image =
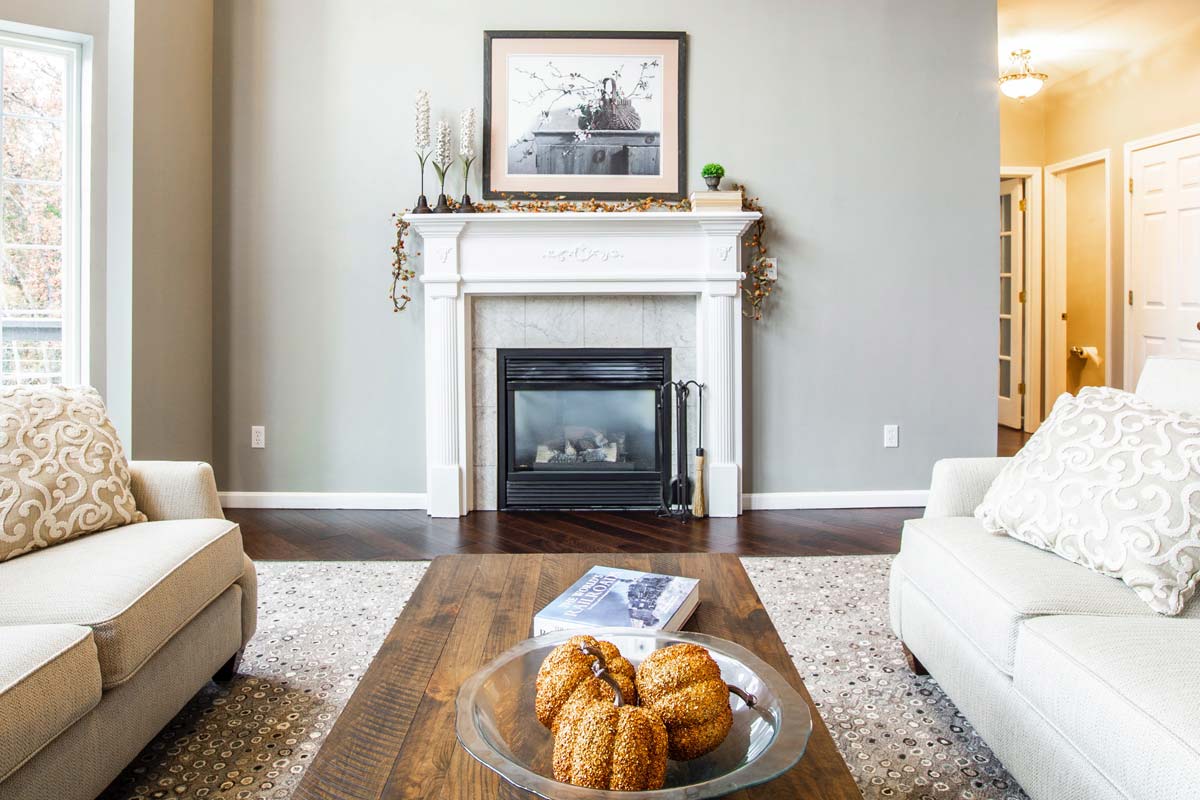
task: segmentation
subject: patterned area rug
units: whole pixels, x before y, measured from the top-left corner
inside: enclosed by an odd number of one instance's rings
[[[213,800],[288,799],[426,568],[426,562],[260,562],[259,630],[248,646],[238,679],[226,686],[208,685],[153,741],[103,795],[103,800],[142,800],[146,798],[209,798]],[[890,556],[859,557],[743,559],[748,571],[820,711],[867,800],[902,798],[917,800],[1028,800],[999,762],[933,680],[911,675],[887,623],[887,578]]]

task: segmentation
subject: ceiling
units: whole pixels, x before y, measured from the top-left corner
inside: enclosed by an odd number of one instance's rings
[[[1108,63],[1115,63],[1149,50],[1196,24],[1200,24],[1200,0],[998,0],[999,62],[1001,69],[1008,65],[1010,51],[1022,48],[1030,49],[1036,70],[1049,74],[1048,86],[1077,74]]]

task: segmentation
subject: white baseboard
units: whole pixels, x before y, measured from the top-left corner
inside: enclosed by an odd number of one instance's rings
[[[823,509],[885,508],[890,507],[923,507],[927,502],[928,490],[916,490],[821,491],[797,492],[749,493],[743,495],[744,510]]]
[[[360,492],[219,492],[222,508],[295,509],[375,509],[394,510],[425,509],[427,505],[425,493]]]
[[[428,508],[425,493],[361,492],[244,492],[230,491],[219,493],[223,508],[280,509],[357,509],[412,510]],[[839,509],[897,507],[922,507],[927,503],[928,490],[871,490],[865,491],[821,491],[799,492],[749,493],[743,495],[744,510]]]

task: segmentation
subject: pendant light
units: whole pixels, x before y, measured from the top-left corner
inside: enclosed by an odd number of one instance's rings
[[[1034,71],[1031,61],[1030,51],[1025,49],[1011,51],[1009,68],[999,78],[1000,90],[1007,96],[1022,102],[1027,98],[1036,94],[1042,87],[1048,76],[1044,73]]]

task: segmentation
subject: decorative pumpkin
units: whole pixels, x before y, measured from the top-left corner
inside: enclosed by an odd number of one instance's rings
[[[601,699],[611,704],[615,696],[610,684],[600,677],[601,672],[608,674],[623,695],[623,702],[636,703],[635,671],[633,665],[621,655],[616,646],[606,641],[599,641],[587,634],[571,638],[553,650],[544,660],[537,675],[535,707],[537,719],[554,733],[558,731],[558,720],[567,708],[585,705]]]
[[[649,655],[636,669],[636,681],[641,705],[655,711],[662,720],[668,733],[669,757],[675,760],[689,760],[708,753],[720,745],[731,729],[733,720],[729,697],[730,692],[736,693],[750,706],[755,705],[755,697],[723,682],[720,668],[705,648],[689,643],[681,643],[657,650]]]
[[[558,716],[553,755],[554,779],[578,786],[610,790],[638,791],[660,789],[665,781],[668,742],[667,729],[654,711],[624,704],[619,682],[600,665],[594,674],[610,686],[609,696],[584,702],[569,702]]]

